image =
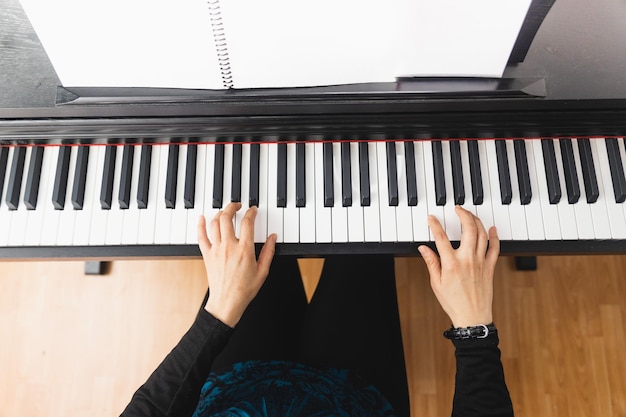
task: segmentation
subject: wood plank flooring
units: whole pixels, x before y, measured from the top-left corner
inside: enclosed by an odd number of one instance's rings
[[[206,289],[202,261],[115,261],[109,276],[83,276],[83,262],[0,263],[0,417],[26,416],[110,416],[119,414],[133,393],[175,344],[191,323]],[[500,258],[495,285],[495,321],[499,328],[506,376],[517,416],[603,416],[626,416],[626,300],[626,256],[541,257],[538,272],[516,272],[511,258]],[[396,259],[396,274],[413,416],[444,416],[450,414],[455,368],[452,344],[440,335],[450,323],[432,294],[425,268],[420,258]],[[313,292],[322,263],[318,260],[301,261],[302,274],[308,294]]]

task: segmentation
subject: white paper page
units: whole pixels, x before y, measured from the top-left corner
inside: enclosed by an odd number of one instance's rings
[[[403,38],[413,40],[412,46],[414,53],[405,55],[405,60],[397,75],[416,76],[474,76],[501,77],[503,73],[520,30],[526,16],[531,0],[417,0],[406,3],[408,15],[412,17],[412,24],[404,26]]]
[[[198,0],[20,0],[44,47],[63,85],[67,86],[120,87],[157,87],[222,89],[221,75],[218,67],[209,14],[206,2]]]
[[[304,1],[284,0],[221,0],[221,4],[235,88],[303,86],[386,81],[394,81],[396,76],[501,76],[526,14],[530,0],[388,0],[383,2],[368,0],[308,0]]]

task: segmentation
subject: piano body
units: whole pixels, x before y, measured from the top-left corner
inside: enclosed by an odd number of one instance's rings
[[[426,223],[427,213],[439,216],[453,240],[461,235],[452,207],[459,203],[478,214],[486,225],[497,225],[505,254],[612,253],[626,251],[626,46],[625,7],[615,0],[598,5],[578,0],[556,0],[521,62],[511,62],[502,79],[406,79],[396,83],[271,90],[200,91],[196,90],[61,88],[17,0],[2,0],[13,13],[4,14],[0,34],[5,41],[0,58],[0,257],[12,259],[37,258],[77,258],[180,257],[199,256],[194,229],[200,213],[209,216],[230,200],[260,206],[255,239],[260,243],[269,232],[279,233],[278,253],[311,256],[351,253],[416,254],[417,243],[431,242]]]

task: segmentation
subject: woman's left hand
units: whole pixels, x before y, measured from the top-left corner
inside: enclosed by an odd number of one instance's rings
[[[230,327],[234,327],[238,323],[247,307],[257,294],[266,279],[275,250],[276,235],[272,234],[267,239],[261,251],[257,262],[255,253],[254,236],[254,224],[258,208],[254,207],[247,210],[241,222],[241,230],[239,240],[235,235],[233,221],[234,214],[241,208],[241,203],[231,203],[222,211],[218,212],[209,225],[209,233],[207,237],[206,219],[201,215],[198,225],[198,241],[205,265],[209,286],[210,293],[205,309],[215,317]]]

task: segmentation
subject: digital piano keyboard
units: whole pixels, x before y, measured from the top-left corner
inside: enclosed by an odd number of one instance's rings
[[[17,26],[3,25],[18,57],[0,61],[2,91],[0,115],[0,257],[11,259],[40,258],[199,257],[196,233],[198,215],[210,217],[231,200],[260,207],[254,236],[259,245],[270,232],[279,234],[278,254],[321,256],[346,253],[413,255],[419,243],[433,244],[426,222],[428,213],[438,216],[453,241],[461,236],[453,206],[460,204],[477,214],[486,225],[496,224],[505,254],[626,253],[626,45],[613,43],[619,36],[604,29],[620,10],[566,0],[555,3],[524,59],[509,65],[503,79],[409,79],[391,83],[293,89],[210,91],[151,89],[58,88],[45,57],[34,56],[39,44],[12,34],[32,30],[15,2],[15,16],[22,16]],[[24,62],[39,62],[38,71],[27,71]],[[585,22],[585,31],[576,30],[576,22]],[[584,11],[594,6],[593,16]]]

